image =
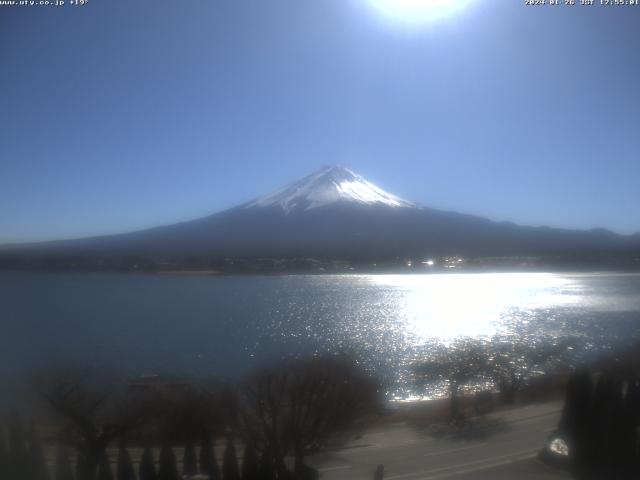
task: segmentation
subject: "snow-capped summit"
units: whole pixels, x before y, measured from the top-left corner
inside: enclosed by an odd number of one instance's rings
[[[58,268],[139,269],[139,261],[155,270],[170,265],[176,269],[193,268],[192,259],[199,265],[232,265],[228,271],[283,271],[282,259],[294,259],[291,269],[299,269],[309,259],[353,261],[360,265],[376,265],[379,260],[393,265],[398,259],[446,257],[450,256],[487,257],[513,256],[520,265],[522,257],[565,258],[572,263],[582,256],[596,262],[614,260],[616,267],[631,265],[640,255],[640,236],[623,236],[601,231],[578,231],[540,227],[525,227],[458,213],[438,210],[411,203],[386,192],[347,168],[327,167],[271,194],[232,208],[190,221],[117,235],[0,248],[0,268]],[[235,267],[234,258],[242,259]]]
[[[353,202],[366,205],[383,205],[395,208],[410,208],[416,205],[389,193],[380,188],[349,169],[338,166],[329,166],[322,169],[270,194],[250,202],[243,207],[247,208],[262,207],[280,207],[286,213],[296,210],[309,210],[337,202]]]

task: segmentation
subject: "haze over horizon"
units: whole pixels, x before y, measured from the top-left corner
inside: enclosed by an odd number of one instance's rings
[[[263,2],[223,1],[193,3],[93,0],[83,8],[0,8],[0,52],[5,67],[0,71],[0,244],[71,238],[125,232],[202,217],[262,196],[327,164],[345,165],[387,191],[418,204],[527,225],[588,229],[599,227],[626,234],[640,232],[640,202],[637,122],[640,94],[634,83],[640,73],[640,62],[631,50],[640,40],[637,8],[526,8],[518,2],[497,6],[476,0],[448,16],[424,22],[407,22],[381,12],[370,0],[307,2],[272,0]]]

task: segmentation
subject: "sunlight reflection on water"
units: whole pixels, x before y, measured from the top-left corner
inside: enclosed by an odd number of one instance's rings
[[[318,338],[331,351],[350,351],[366,365],[379,373],[386,372],[395,399],[402,400],[436,396],[435,390],[422,390],[413,383],[413,365],[426,360],[440,347],[449,345],[461,337],[481,338],[487,340],[498,334],[527,345],[555,344],[571,339],[579,344],[568,361],[574,363],[631,343],[640,336],[640,276],[623,274],[499,273],[473,274],[445,274],[320,276],[310,280],[314,285],[314,298],[331,311],[328,322],[315,323],[313,328],[326,328]],[[298,318],[321,319],[326,317],[303,300],[297,305],[305,311]]]
[[[373,275],[368,277],[368,282],[398,289],[401,293],[399,316],[406,322],[407,333],[412,335],[416,343],[435,337],[447,340],[462,336],[489,336],[501,329],[500,321],[512,313],[514,306],[523,311],[581,304],[583,287],[577,280],[548,273],[503,273],[498,274],[394,275]]]
[[[350,355],[369,370],[383,377],[400,397],[409,398],[414,394],[411,375],[413,362],[425,360],[437,348],[460,337],[488,337],[501,332],[520,342],[535,344],[569,338],[580,342],[582,358],[630,345],[640,338],[640,275],[612,273],[440,273],[417,275],[322,275],[191,277],[103,274],[49,274],[0,272],[0,325],[8,334],[0,340],[0,376],[42,367],[43,362],[69,361],[102,363],[136,373],[177,371],[237,378],[269,362],[294,356],[326,353]]]

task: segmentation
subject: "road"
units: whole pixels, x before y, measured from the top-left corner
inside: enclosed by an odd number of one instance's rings
[[[469,430],[462,438],[436,439],[405,424],[394,425],[366,432],[362,437],[340,450],[324,453],[310,459],[309,464],[320,470],[322,480],[347,480],[372,479],[377,464],[384,464],[385,480],[491,479],[495,480],[506,479],[569,479],[568,474],[543,464],[535,459],[551,431],[556,427],[560,413],[561,403],[555,402],[523,407],[491,415],[480,423],[483,427]]]

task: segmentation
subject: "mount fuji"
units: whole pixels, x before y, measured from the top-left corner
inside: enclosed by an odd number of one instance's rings
[[[496,222],[480,217],[433,209],[403,199],[385,191],[348,168],[326,167],[272,193],[224,211],[196,220],[129,233],[81,239],[9,246],[0,249],[0,266],[42,266],[45,259],[54,259],[54,265],[80,264],[93,266],[105,264],[127,267],[129,263],[153,259],[171,259],[173,265],[181,265],[190,257],[214,259],[227,258],[294,258],[307,257],[368,263],[383,259],[418,258],[444,256],[495,257],[543,256],[553,258],[623,258],[634,262],[640,254],[640,235],[621,235],[602,229],[584,231],[522,226],[504,222]]]
[[[326,167],[308,176],[273,193],[248,203],[244,208],[267,207],[279,207],[286,213],[298,210],[309,210],[340,202],[351,202],[355,204],[386,206],[394,208],[415,208],[416,205],[386,192],[349,169],[335,166],[336,167]]]

